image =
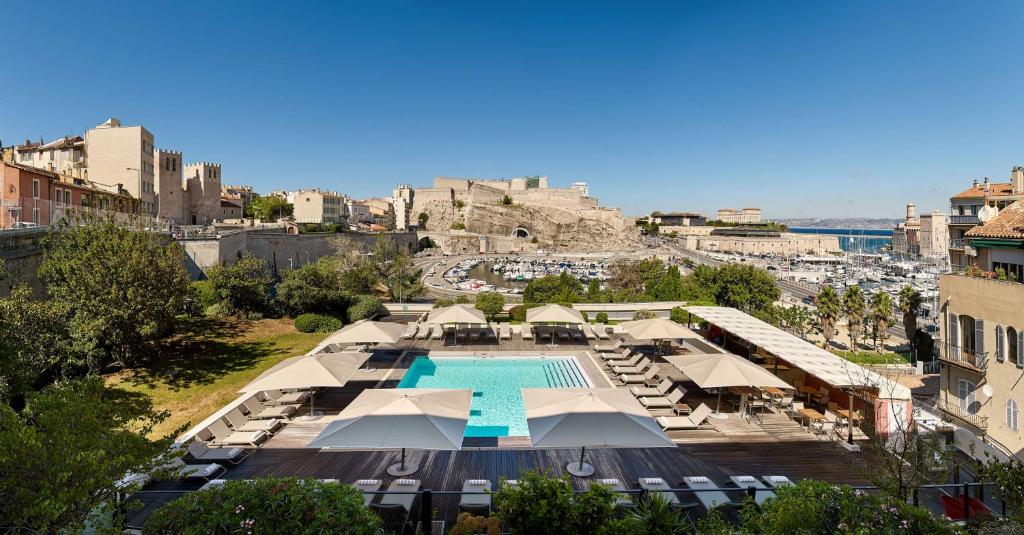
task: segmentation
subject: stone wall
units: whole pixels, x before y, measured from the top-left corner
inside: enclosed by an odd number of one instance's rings
[[[688,249],[707,251],[734,252],[758,254],[767,254],[771,253],[784,255],[805,254],[824,255],[835,252],[841,252],[837,236],[803,234],[791,233],[784,233],[779,237],[738,237],[709,235],[705,236],[688,236],[679,240]]]

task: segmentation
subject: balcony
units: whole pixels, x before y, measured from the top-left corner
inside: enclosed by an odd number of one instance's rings
[[[960,406],[960,400],[956,399],[952,401],[947,401],[940,396],[936,401],[936,407],[944,413],[960,423],[965,424],[979,430],[984,431],[987,429],[987,417],[979,415],[963,409]]]
[[[957,225],[976,225],[980,224],[980,220],[979,220],[977,215],[950,215],[950,224]]]
[[[965,241],[964,239],[949,239],[949,249],[961,250],[964,249]]]
[[[952,347],[945,343],[946,347],[940,353],[939,360],[946,363],[979,373],[984,373],[987,367],[987,357],[985,354],[979,355],[975,355],[960,348]]]

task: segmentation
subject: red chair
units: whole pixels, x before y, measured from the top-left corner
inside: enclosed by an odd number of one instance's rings
[[[941,494],[940,498],[946,517],[952,521],[965,521],[963,496],[955,497]],[[968,497],[968,505],[971,518],[976,518],[982,516],[990,516],[995,513],[985,504],[981,501],[972,497]]]

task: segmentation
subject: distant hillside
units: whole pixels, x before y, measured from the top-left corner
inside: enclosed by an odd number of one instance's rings
[[[783,224],[791,228],[836,228],[843,229],[847,228],[858,229],[891,229],[905,220],[901,219],[883,218],[790,218],[788,219],[773,219],[775,223]]]

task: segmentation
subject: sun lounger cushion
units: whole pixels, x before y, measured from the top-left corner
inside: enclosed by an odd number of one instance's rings
[[[641,478],[640,481],[642,484],[649,485],[667,485],[663,478]]]
[[[474,485],[484,485],[490,483],[490,481],[489,480],[481,479],[472,479],[470,480],[466,480],[465,484]]]

